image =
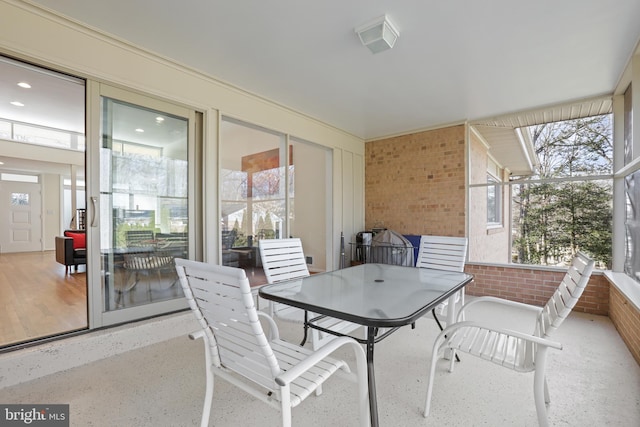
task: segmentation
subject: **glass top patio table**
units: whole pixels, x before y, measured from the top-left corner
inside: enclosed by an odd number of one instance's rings
[[[372,427],[377,427],[379,422],[377,404],[373,358],[374,344],[390,334],[398,328],[413,323],[448,297],[452,308],[455,293],[471,281],[473,276],[465,273],[385,264],[362,264],[334,271],[312,275],[304,278],[262,286],[259,290],[259,295],[266,299],[300,308],[306,311],[360,324],[367,328],[367,340],[357,340],[366,344],[370,414]],[[305,326],[320,328],[313,324],[315,319],[308,320],[305,313]],[[392,328],[381,335],[377,336],[378,328]]]
[[[262,286],[259,291],[259,295],[264,298],[296,307],[315,313],[322,314],[371,327],[398,327],[412,323],[470,282],[473,277],[465,273],[383,264],[363,264],[329,272],[316,274],[300,279]]]

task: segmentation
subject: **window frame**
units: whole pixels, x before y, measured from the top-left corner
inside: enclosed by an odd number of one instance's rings
[[[503,225],[503,214],[502,210],[503,205],[502,196],[502,184],[500,180],[491,174],[487,172],[487,228],[490,229],[504,226]],[[493,202],[491,199],[491,190],[493,190]]]

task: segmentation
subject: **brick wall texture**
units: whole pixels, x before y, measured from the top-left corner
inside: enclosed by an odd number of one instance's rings
[[[488,295],[539,306],[545,305],[565,275],[565,272],[504,266],[478,265],[467,263],[465,267],[466,272],[474,275],[474,281],[466,287],[466,294],[480,296]],[[589,282],[574,310],[581,312],[599,315],[609,315],[609,283],[602,274],[592,274]]]
[[[463,125],[452,127],[390,138],[366,143],[365,148],[365,225],[368,230],[374,227],[385,227],[403,234],[428,234],[450,236],[465,236],[465,129]]]
[[[640,312],[613,286],[611,286],[611,292],[610,301],[611,309],[609,314],[621,337],[626,344],[636,361],[640,364]]]

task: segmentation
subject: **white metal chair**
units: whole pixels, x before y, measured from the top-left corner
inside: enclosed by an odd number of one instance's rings
[[[176,269],[187,300],[202,328],[189,336],[193,339],[203,338],[205,342],[206,380],[206,391],[201,426],[208,426],[212,402],[215,374],[281,412],[283,426],[291,426],[291,409],[299,404],[319,387],[334,373],[341,371],[350,372],[348,365],[343,361],[328,356],[342,346],[352,346],[356,360],[360,425],[365,426],[369,425],[366,357],[362,348],[355,340],[347,337],[338,338],[317,351],[312,351],[279,339],[277,326],[270,316],[256,310],[247,277],[243,269],[180,259],[175,259]],[[272,339],[266,339],[260,320],[260,316],[268,323]]]
[[[570,313],[585,289],[594,267],[594,261],[578,251],[559,286],[544,307],[538,307],[493,297],[479,297],[464,305],[458,314],[458,319],[468,307],[481,302],[490,302],[537,311],[536,325],[533,333],[524,333],[506,328],[495,328],[472,321],[460,321],[448,326],[439,335],[434,342],[424,413],[425,418],[429,414],[436,363],[446,350],[461,351],[481,358],[518,372],[534,372],[534,397],[539,426],[548,426],[546,404],[550,402],[547,383],[545,375],[546,355],[549,348],[562,349],[562,345],[548,339]],[[453,370],[453,358],[451,358],[449,371]]]
[[[450,271],[463,272],[466,260],[468,241],[467,237],[454,237],[421,235],[418,257],[416,261],[416,267],[423,268],[429,268]],[[444,315],[448,313],[446,310],[452,309],[455,314],[455,307],[448,307],[448,300],[433,308],[432,313],[441,330],[443,329],[442,325],[437,315]],[[455,304],[464,305],[464,288],[455,294]]]
[[[269,284],[306,277],[310,275],[306,262],[300,238],[289,238],[287,239],[263,239],[259,241],[259,246],[263,268]],[[270,315],[276,319],[304,324],[304,310],[270,301],[269,305]],[[347,334],[360,327],[360,325],[329,317],[326,317],[315,323],[319,326],[341,334]],[[335,338],[337,336],[311,328],[311,342],[314,350],[319,348],[327,342]],[[318,315],[312,313],[306,313],[309,319]],[[306,341],[307,331],[306,329],[302,344]]]

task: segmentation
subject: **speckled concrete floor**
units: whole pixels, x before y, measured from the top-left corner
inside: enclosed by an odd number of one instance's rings
[[[69,403],[72,426],[193,426],[199,423],[204,393],[204,359],[202,343],[185,337],[171,340],[29,382],[0,390],[0,403]],[[432,412],[428,420],[422,417],[431,347],[438,330],[432,319],[424,318],[417,322],[416,329],[405,327],[376,345],[376,375],[381,426],[537,426],[533,397],[533,375],[517,373],[466,355],[450,374],[444,361],[437,367]],[[549,421],[552,426],[640,426],[640,368],[625,346],[608,318],[577,313],[573,313],[553,338],[564,345],[564,350],[549,352],[548,379],[552,402],[549,408]],[[354,398],[355,384],[335,378],[325,384],[321,397],[312,396],[292,411],[294,426],[357,426],[357,412]],[[222,380],[217,380],[210,426],[279,426],[279,413]],[[281,335],[294,341],[300,338],[300,326],[281,324]],[[531,320],[511,312],[504,313],[510,326],[529,325]],[[497,322],[497,311],[488,308],[471,314]],[[349,361],[350,355],[345,351],[344,358]]]

